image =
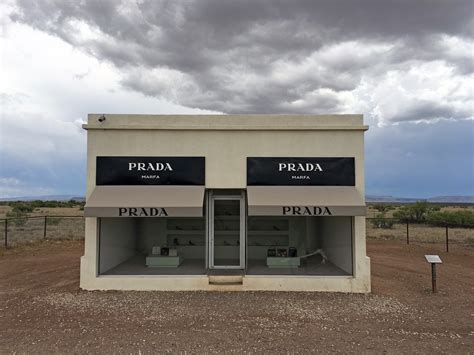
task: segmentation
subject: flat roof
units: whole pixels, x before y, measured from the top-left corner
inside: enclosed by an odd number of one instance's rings
[[[359,114],[324,115],[146,115],[124,114],[108,114],[88,114],[88,123],[81,126],[87,130],[101,130],[105,129],[114,130],[224,130],[360,130],[364,131],[368,129],[368,126],[363,124],[363,115]],[[99,121],[104,116],[106,120]]]

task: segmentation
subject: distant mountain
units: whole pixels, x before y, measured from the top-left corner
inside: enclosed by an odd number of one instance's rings
[[[389,195],[366,195],[366,201],[368,202],[395,203],[414,203],[421,200],[425,200],[427,199],[413,198],[396,197]]]
[[[429,202],[438,203],[474,203],[474,196],[435,196],[437,197],[432,197],[428,199]]]
[[[4,198],[0,198],[0,201],[31,201],[35,200],[52,201],[52,200],[57,201],[70,201],[68,200],[84,201],[86,197],[83,197],[75,195],[45,195],[43,196],[26,196],[20,197]]]
[[[418,201],[425,201],[433,203],[474,203],[474,196],[439,196],[427,198],[412,198],[396,197],[388,195],[366,195],[366,201],[370,203],[378,202],[383,203],[414,203]]]
[[[418,201],[425,201],[435,203],[474,203],[474,196],[437,196],[429,198],[413,198],[397,197],[389,195],[366,195],[366,201],[370,203],[374,203],[378,202],[383,203],[414,203]],[[84,201],[86,197],[74,195],[47,195],[43,196],[28,196],[9,198],[0,198],[0,201],[24,201],[41,200],[48,201],[52,200],[63,201],[67,201],[72,199],[78,201]]]

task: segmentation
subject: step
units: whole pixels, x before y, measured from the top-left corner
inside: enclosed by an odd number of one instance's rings
[[[243,281],[243,275],[209,275],[208,278],[209,280],[209,284],[214,285],[242,285]]]
[[[240,292],[244,291],[243,284],[209,284],[207,290],[209,291],[228,292],[236,292],[234,291]]]

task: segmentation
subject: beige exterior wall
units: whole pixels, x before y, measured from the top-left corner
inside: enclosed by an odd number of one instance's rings
[[[246,189],[246,157],[355,157],[356,189],[364,196],[364,132],[368,127],[363,125],[362,115],[306,116],[271,115],[181,116],[107,115],[103,123],[98,122],[99,115],[89,115],[88,123],[83,127],[88,130],[87,151],[87,198],[95,188],[95,156],[206,156],[206,189],[221,188]],[[293,277],[273,277],[253,276],[244,278],[243,289],[299,290],[358,292],[370,292],[370,272],[369,261],[365,253],[365,217],[354,217],[354,277]],[[209,284],[196,277],[171,277],[157,277],[161,280],[152,283],[145,277],[97,277],[97,218],[86,218],[86,249],[81,261],[81,287],[87,289],[209,289]]]

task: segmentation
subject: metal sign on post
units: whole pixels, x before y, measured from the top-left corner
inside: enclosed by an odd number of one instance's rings
[[[426,261],[431,264],[432,274],[432,292],[435,293],[437,292],[436,283],[436,264],[440,264],[443,262],[442,261],[438,255],[425,255]]]

